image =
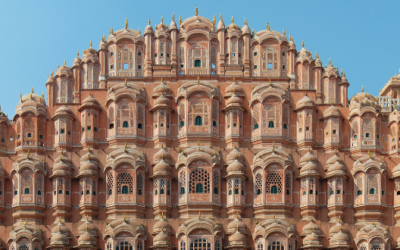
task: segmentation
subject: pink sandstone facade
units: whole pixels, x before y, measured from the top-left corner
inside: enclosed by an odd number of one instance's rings
[[[98,51],[91,46],[69,66],[65,63],[47,78],[47,100],[34,92],[21,96],[13,119],[0,112],[0,235],[2,247],[12,250],[75,249],[133,250],[156,249],[198,250],[247,249],[266,250],[333,249],[387,250],[396,248],[400,230],[400,181],[399,148],[400,100],[397,93],[400,89],[400,76],[392,76],[377,98],[363,91],[348,100],[348,82],[344,73],[330,63],[324,67],[317,54],[313,55],[303,46],[297,51],[293,38],[269,28],[258,32],[251,31],[247,23],[241,28],[233,20],[226,26],[221,16],[219,22],[199,16],[196,9],[196,15],[178,23],[163,24],[148,25],[142,33],[126,27],[102,37]]]

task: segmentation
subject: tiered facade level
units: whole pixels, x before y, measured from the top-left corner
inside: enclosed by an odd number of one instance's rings
[[[348,100],[348,80],[331,62],[323,67],[317,53],[313,56],[304,46],[298,51],[292,38],[287,39],[286,34],[270,30],[251,32],[247,22],[241,28],[232,21],[226,27],[221,16],[219,22],[199,16],[196,9],[196,15],[178,23],[161,24],[146,27],[143,33],[128,28],[126,21],[125,28],[103,37],[98,50],[90,47],[74,60],[71,67],[64,63],[47,80],[47,99],[33,92],[20,97],[15,116],[11,119],[0,112],[0,193],[1,245],[11,250],[76,249],[129,250],[160,249],[196,250],[249,249],[263,250],[334,249],[385,250],[397,248],[400,231],[400,115],[399,106],[400,76],[392,77],[377,97],[361,92]]]

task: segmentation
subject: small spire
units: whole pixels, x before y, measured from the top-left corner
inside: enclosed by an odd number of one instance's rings
[[[173,12],[172,15],[172,21],[175,22],[175,16]]]
[[[364,86],[362,86],[362,88],[361,92],[364,92]]]
[[[163,143],[161,143],[161,147],[163,150]]]
[[[125,87],[127,87],[127,77],[125,80]]]
[[[61,148],[61,155],[63,155],[63,148]]]
[[[125,146],[124,150],[125,154],[127,151],[127,142],[125,142]]]
[[[90,42],[90,48],[92,48],[92,39]]]
[[[148,20],[148,25],[152,24],[151,23],[150,17]]]
[[[138,27],[138,32],[140,36],[141,34],[141,29],[142,28]]]
[[[198,16],[199,12],[198,11],[198,7],[196,6],[195,12],[195,16]]]
[[[275,152],[275,145],[273,140],[272,148],[272,152]]]
[[[79,58],[80,53],[81,52],[77,51],[77,58]]]
[[[231,22],[233,25],[234,23],[234,17],[232,15]]]
[[[309,147],[308,150],[308,152],[311,152],[311,147]]]
[[[275,214],[273,215],[274,221],[275,223],[276,221],[276,215]]]
[[[239,224],[237,224],[237,232],[239,232]]]
[[[113,30],[114,29],[110,28],[110,34],[113,34]]]
[[[304,39],[302,42],[302,48],[306,47],[305,46]]]
[[[126,221],[126,216],[124,211],[123,220],[125,223]]]
[[[368,151],[368,155],[371,160],[372,156],[372,155],[370,151]]]
[[[283,36],[286,36],[286,32],[284,28],[283,32]]]
[[[55,76],[54,75],[54,71],[51,72],[51,77]]]
[[[216,21],[216,16],[214,15],[213,20],[212,24],[213,22],[213,27],[215,27]]]
[[[27,224],[27,218],[24,223],[24,228],[26,228]]]
[[[245,18],[244,23],[247,27],[248,25],[247,18]]]
[[[125,30],[129,29],[128,28],[128,19],[126,17],[125,24]]]
[[[266,28],[269,32],[270,30],[269,22],[267,22]]]
[[[66,59],[64,59],[64,63],[63,66],[66,66]]]
[[[201,212],[199,210],[199,214],[198,218],[200,221],[201,216]]]
[[[269,81],[269,87],[272,87],[272,83],[270,78]]]
[[[105,39],[105,35],[102,36],[102,40],[104,43]]]
[[[162,153],[162,157],[161,157],[163,161],[164,159],[164,153]]]
[[[163,25],[163,17],[161,15],[161,25]]]
[[[237,211],[236,218],[237,219],[239,219],[239,215]]]
[[[223,22],[222,12],[221,14],[220,12],[220,21]]]
[[[26,159],[29,159],[30,153],[30,149],[29,149],[27,154]]]
[[[327,64],[332,65],[331,58],[329,58],[329,63]]]
[[[164,217],[164,213],[162,211],[161,219],[165,218]]]
[[[23,102],[22,97],[22,93],[20,93],[20,98],[21,104]]]
[[[292,38],[290,34],[289,37],[289,41],[292,41]]]
[[[319,59],[319,56],[317,52],[316,53],[316,59]]]
[[[181,27],[182,21],[182,17],[180,15],[179,20],[179,24]]]
[[[198,75],[197,80],[197,84],[200,84],[200,80]]]
[[[255,31],[253,27],[252,31],[253,37],[255,35]]]
[[[342,216],[339,216],[338,223],[341,223],[342,222],[341,217]]]
[[[89,220],[88,215],[86,215],[86,220],[88,223]]]

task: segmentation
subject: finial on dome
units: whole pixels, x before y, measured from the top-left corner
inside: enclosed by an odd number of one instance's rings
[[[179,20],[179,24],[181,27],[182,21],[182,17],[180,15]]]
[[[255,36],[255,31],[253,27],[252,31],[252,35]]]
[[[197,80],[197,84],[200,84],[200,80],[198,75]]]
[[[244,23],[247,27],[248,25],[247,18],[245,18]]]
[[[128,19],[126,17],[125,24],[125,30],[129,29],[128,28]]]
[[[127,77],[125,80],[125,87],[127,87]]]
[[[88,153],[88,161],[90,161],[90,153]]]
[[[113,34],[113,30],[114,29],[110,28],[110,34]]]
[[[27,153],[26,159],[29,159],[30,153],[30,148]]]
[[[51,77],[55,76],[54,75],[54,71],[51,72]]]
[[[92,40],[90,40],[90,48],[92,48]]]
[[[308,150],[308,152],[311,152],[311,147],[309,147]]]
[[[239,219],[239,215],[237,211],[236,218],[237,219]]]
[[[172,15],[172,21],[175,22],[175,16],[173,12]]]
[[[329,58],[329,65],[332,65],[331,58]]]
[[[319,56],[317,52],[316,53],[316,59],[319,59]]]
[[[20,93],[20,98],[21,104],[23,102],[22,97],[22,93]]]
[[[138,27],[138,32],[140,36],[141,34],[141,29],[142,28]]]
[[[150,17],[148,20],[148,25],[152,24],[151,23]]]
[[[368,155],[371,160],[372,156],[372,155],[370,151],[368,151]]]
[[[61,155],[63,155],[63,148],[61,148]]]
[[[162,157],[161,157],[163,161],[164,159],[164,153],[162,153]]]
[[[77,58],[79,58],[80,53],[81,52],[77,51]]]
[[[102,40],[104,43],[105,39],[105,35],[102,36]]]
[[[234,17],[232,15],[231,22],[233,25],[234,23]]]
[[[275,145],[273,140],[272,148],[272,152],[275,152]]]
[[[267,21],[266,28],[269,32],[270,30],[269,21],[268,23]]]
[[[302,42],[302,48],[306,47],[305,46],[304,39]]]
[[[165,218],[164,217],[164,212],[162,212],[161,219]]]
[[[64,59],[64,63],[63,66],[66,66],[66,59]]]
[[[275,214],[273,215],[274,221],[275,223],[276,221],[276,215]]]
[[[123,217],[123,221],[126,222],[126,216],[124,211]]]
[[[200,221],[201,216],[201,212],[199,210],[199,214],[198,218]]]
[[[198,7],[196,6],[195,12],[195,16],[198,16],[199,12],[198,11]]]
[[[24,223],[24,228],[26,228],[27,222],[27,218]]]
[[[334,154],[337,155],[337,149],[335,149]]]
[[[88,215],[86,215],[86,220],[88,223],[89,220]]]
[[[364,92],[364,86],[362,86],[362,88],[361,92]]]
[[[270,78],[269,81],[269,87],[272,87],[272,83]]]
[[[292,41],[292,38],[290,34],[289,37],[289,41]]]
[[[339,223],[343,222],[341,220],[341,216],[339,216],[338,220],[338,224]]]
[[[283,31],[283,36],[286,36],[286,32],[284,28]]]
[[[161,15],[161,25],[163,25],[163,17]]]
[[[127,151],[127,142],[125,142],[125,146],[124,150],[125,154]]]
[[[214,15],[213,20],[212,24],[213,22],[213,27],[215,27],[216,21],[216,16]]]

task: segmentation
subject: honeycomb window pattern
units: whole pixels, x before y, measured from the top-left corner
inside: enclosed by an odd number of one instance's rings
[[[208,172],[204,169],[195,169],[191,172],[190,176],[189,191],[191,193],[196,193],[196,188],[198,184],[202,184],[203,188],[203,193],[210,193],[210,177]]]

